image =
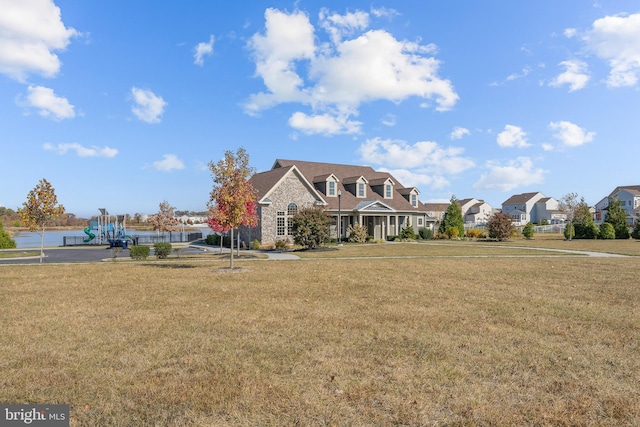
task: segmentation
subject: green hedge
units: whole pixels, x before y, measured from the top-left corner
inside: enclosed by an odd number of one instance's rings
[[[159,243],[155,243],[154,246],[154,250],[155,256],[159,259],[165,259],[172,251],[172,245],[169,243],[165,243],[161,242]]]
[[[131,247],[130,248],[130,254],[131,258],[139,260],[141,259],[145,259],[149,256],[150,252],[150,247],[148,246],[133,246]]]

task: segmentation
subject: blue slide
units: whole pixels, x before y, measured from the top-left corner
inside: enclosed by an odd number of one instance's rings
[[[90,228],[89,227],[85,227],[87,228],[84,228],[84,233],[88,235],[88,237],[83,240],[85,244],[89,242],[95,238],[95,234],[92,233]]]

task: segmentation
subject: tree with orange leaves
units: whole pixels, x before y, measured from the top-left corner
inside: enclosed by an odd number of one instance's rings
[[[249,180],[254,171],[249,165],[249,155],[243,147],[237,149],[236,153],[227,150],[223,159],[214,164],[211,160],[208,165],[211,172],[214,184],[208,204],[209,212],[208,224],[214,231],[223,232],[229,230],[231,243],[230,260],[230,268],[233,268],[233,237],[234,229],[242,225],[252,227],[256,225],[258,219],[256,205],[256,192]]]
[[[65,208],[58,202],[55,190],[52,186],[46,179],[42,179],[35,188],[31,190],[27,196],[27,201],[23,203],[23,208],[18,210],[22,223],[27,227],[29,231],[41,231],[41,243],[40,262],[43,263],[44,253],[44,234],[46,226],[50,224],[54,219],[64,214]]]

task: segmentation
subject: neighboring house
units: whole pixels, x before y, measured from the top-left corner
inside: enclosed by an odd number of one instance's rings
[[[473,198],[463,199],[458,201],[465,224],[477,224],[482,225],[489,219],[493,212],[493,208],[483,200],[480,200]]]
[[[451,203],[424,203],[423,205],[426,211],[427,219],[426,218],[428,228],[435,232],[438,228],[450,204]]]
[[[372,167],[277,159],[271,170],[254,174],[250,180],[257,191],[258,226],[248,229],[241,229],[241,239],[248,242],[256,239],[264,243],[272,243],[278,240],[292,240],[292,218],[300,209],[316,206],[322,207],[333,219],[331,234],[333,238],[338,236],[338,213],[341,218],[339,230],[342,239],[347,238],[347,229],[349,225],[359,224],[366,227],[369,235],[376,239],[384,239],[388,236],[395,236],[408,225],[412,225],[416,233],[419,228],[426,226],[428,217],[426,207],[418,200],[419,192],[415,187],[405,187],[389,173],[375,171]]]
[[[545,197],[541,192],[533,192],[531,193],[525,193],[511,196],[509,199],[502,203],[502,212],[511,215],[514,219],[514,225],[525,225],[529,222],[538,223],[545,218],[551,224],[560,223],[566,221],[566,215],[559,210],[559,202],[551,197]]]
[[[621,202],[621,206],[627,213],[629,224],[632,224],[637,219],[640,212],[640,185],[633,186],[620,186],[615,188],[610,194],[595,205],[594,222],[599,223],[604,222],[610,199],[615,198]]]

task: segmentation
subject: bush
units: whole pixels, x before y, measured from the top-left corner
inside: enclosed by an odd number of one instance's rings
[[[512,236],[515,232],[515,228],[512,222],[512,217],[508,214],[499,212],[492,215],[486,225],[489,237],[501,241],[506,240]]]
[[[208,245],[219,245],[220,243],[220,236],[214,233],[207,235],[205,239],[205,243]]]
[[[575,233],[575,239],[596,239],[598,235],[598,229],[596,225],[592,221],[586,224],[576,223],[574,227]]]
[[[321,208],[313,207],[315,208],[303,208],[296,213],[291,220],[292,222],[292,231],[294,242],[304,248],[313,249],[323,244],[330,239],[330,225],[331,219],[327,213]]]
[[[255,250],[259,250],[260,248],[260,243],[256,238],[252,243],[252,249]]]
[[[453,239],[458,237],[459,235],[459,229],[456,227],[449,227],[445,229],[445,234],[448,238],[449,239]]]
[[[347,230],[348,238],[348,242],[359,243],[365,243],[367,240],[367,228],[359,224],[355,224],[353,225],[349,225]]]
[[[478,229],[468,229],[465,234],[466,237],[472,239],[478,239],[482,237],[483,235],[483,231]]]
[[[12,239],[8,231],[5,230],[3,222],[0,219],[0,249],[11,249],[16,248],[16,244],[15,240]]]
[[[138,260],[145,259],[149,256],[150,252],[150,247],[148,246],[133,246],[131,247],[130,248],[130,258]]]
[[[275,249],[278,250],[284,250],[286,249],[288,244],[288,240],[277,240],[275,243]]]
[[[433,233],[431,229],[425,227],[421,227],[418,233],[421,239],[428,240],[432,238],[433,237]]]
[[[415,240],[416,236],[416,235],[412,226],[410,225],[407,226],[401,230],[400,235],[399,235],[401,239],[411,240]]]
[[[549,221],[545,218],[544,218],[540,220],[538,224],[540,226],[544,226],[549,225]]]
[[[600,227],[599,234],[599,238],[602,239],[615,239],[616,237],[615,230],[612,224],[607,222],[604,222]]]
[[[635,239],[640,239],[640,220],[637,220],[635,224],[634,228],[631,234],[631,237]]]
[[[564,234],[565,239],[569,240],[575,237],[575,228],[572,222],[566,225],[563,235]]]
[[[530,222],[526,224],[522,231],[523,236],[527,239],[531,239],[533,237],[534,233],[534,227],[532,223]]]
[[[171,243],[168,243],[162,242],[160,243],[155,243],[154,246],[154,252],[157,258],[160,259],[165,259],[172,251],[172,247]]]

